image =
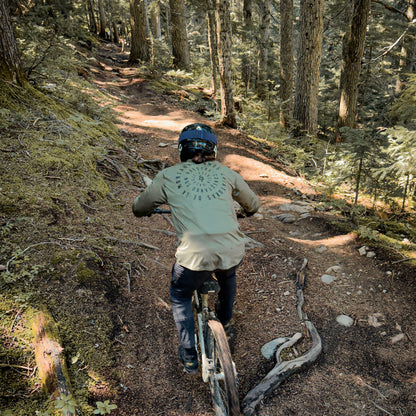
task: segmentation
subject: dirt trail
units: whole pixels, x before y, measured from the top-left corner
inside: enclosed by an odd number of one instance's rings
[[[261,356],[260,347],[278,336],[290,336],[303,329],[297,315],[293,274],[301,265],[304,258],[309,259],[304,309],[322,337],[323,351],[319,359],[311,367],[287,380],[259,409],[258,415],[398,415],[416,415],[416,332],[414,324],[415,298],[410,279],[388,265],[380,252],[373,258],[360,255],[358,251],[362,244],[351,235],[335,234],[327,224],[329,217],[315,210],[313,190],[299,178],[288,175],[237,130],[218,129],[219,161],[241,173],[263,202],[260,214],[241,221],[242,230],[263,245],[249,250],[238,272],[238,298],[235,308],[236,342],[234,348],[234,357],[239,374],[241,399],[275,365]],[[199,377],[189,377],[182,372],[176,356],[178,342],[169,304],[169,271],[174,258],[175,237],[165,232],[174,230],[168,220],[160,216],[138,219],[131,214],[130,205],[143,183],[125,183],[119,178],[111,182],[112,189],[122,203],[120,212],[99,213],[112,235],[123,240],[139,239],[158,248],[123,248],[122,255],[129,268],[130,294],[123,274],[117,276],[121,291],[112,303],[113,313],[120,325],[115,339],[118,343],[113,371],[107,376],[118,384],[117,415],[212,415],[209,390]],[[174,104],[177,98],[155,94],[146,81],[133,76],[134,71],[123,66],[122,61],[126,57],[109,49],[101,49],[100,54],[101,68],[95,68],[96,83],[119,99],[119,122],[128,150],[128,158],[159,159],[166,165],[177,163],[176,140],[181,129],[188,123],[199,121],[211,122]],[[344,314],[352,318],[354,325],[347,327],[339,324],[335,318]],[[276,217],[283,213],[294,215],[297,220],[288,224]],[[336,278],[330,283],[324,283],[321,278],[325,273]],[[281,210],[286,203],[292,203],[290,212]],[[403,333],[403,338],[393,344],[392,338]],[[117,68],[110,57],[119,59]],[[156,173],[148,166],[149,177]]]

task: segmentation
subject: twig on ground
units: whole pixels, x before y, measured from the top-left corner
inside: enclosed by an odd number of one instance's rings
[[[369,400],[374,406],[383,412],[391,416],[396,416],[385,409],[375,403],[374,401],[370,400]]]
[[[362,378],[358,377],[358,381],[359,379],[363,384],[364,385],[372,390],[376,391],[383,399],[387,400],[388,398],[382,394],[379,390],[366,383]]]
[[[54,244],[58,245],[62,247],[62,244],[58,242],[54,241],[48,241],[44,242],[40,242],[29,246],[23,250],[18,254],[14,256],[9,259],[6,265],[6,271],[9,272],[9,267],[10,263],[18,257],[25,253],[27,251],[33,248],[41,245],[50,244]]]
[[[176,233],[171,231],[160,229],[154,229],[154,230],[170,236],[176,236]]]

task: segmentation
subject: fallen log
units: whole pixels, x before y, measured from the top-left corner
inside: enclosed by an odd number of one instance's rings
[[[33,330],[35,341],[35,358],[42,384],[42,386],[49,395],[56,399],[60,396],[66,396],[70,395],[70,385],[64,358],[63,354],[63,350],[58,339],[57,331],[55,327],[55,323],[51,315],[44,309],[35,316],[33,323]],[[63,416],[74,416],[73,412],[62,409]]]
[[[308,319],[307,315],[303,310],[304,298],[303,291],[305,280],[305,270],[307,263],[307,259],[304,259],[303,265],[297,274],[296,288],[297,294],[297,308],[298,314],[301,320],[305,325],[312,339],[312,346],[305,354],[290,361],[281,361],[280,356],[283,348],[280,348],[276,354],[277,363],[273,369],[268,373],[258,385],[248,392],[243,401],[243,412],[244,416],[250,416],[255,414],[256,408],[261,401],[269,395],[285,380],[293,374],[308,366],[316,360],[322,351],[322,346],[321,339],[313,323]],[[294,343],[289,342],[287,346]]]

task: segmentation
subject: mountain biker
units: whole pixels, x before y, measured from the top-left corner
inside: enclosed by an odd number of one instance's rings
[[[247,216],[254,214],[260,206],[259,200],[240,175],[216,161],[217,147],[217,139],[211,128],[205,124],[195,123],[185,127],[179,137],[179,152],[181,163],[163,170],[157,174],[147,189],[135,199],[132,208],[135,215],[139,217],[151,215],[152,210],[162,204],[169,204],[175,230],[179,241],[172,270],[170,293],[171,305],[181,344],[178,351],[179,358],[186,372],[192,374],[198,371],[198,362],[194,334],[194,319],[191,300],[193,292],[214,273],[220,287],[216,309],[218,318],[226,329],[231,319],[236,291],[236,268],[243,258],[245,245],[244,236],[238,225],[234,202],[237,201],[243,208]]]

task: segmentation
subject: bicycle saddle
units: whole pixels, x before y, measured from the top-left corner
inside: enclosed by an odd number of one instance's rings
[[[219,282],[212,277],[203,282],[203,283],[199,289],[198,288],[199,293],[203,294],[207,294],[211,292],[213,292],[218,293],[220,290]]]

